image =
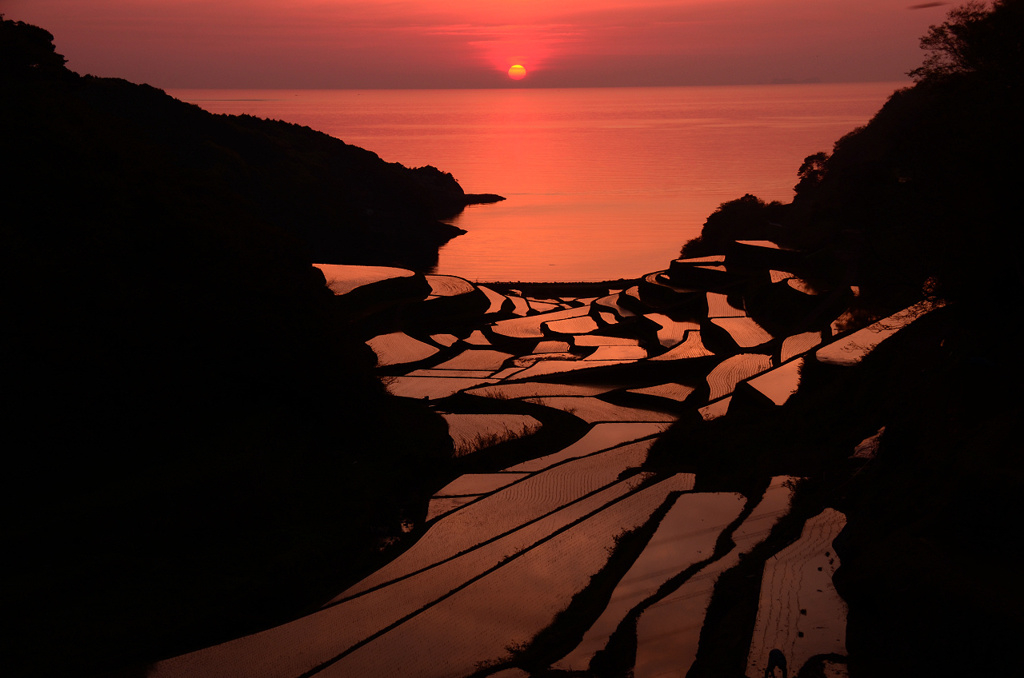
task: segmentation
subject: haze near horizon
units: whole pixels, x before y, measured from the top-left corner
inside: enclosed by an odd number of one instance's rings
[[[374,3],[357,0],[212,0],[184,3],[173,0],[5,0],[0,7],[6,18],[38,25],[51,32],[69,67],[79,73],[122,78],[163,88],[276,88],[299,89],[553,87],[762,84],[780,82],[859,82],[901,80],[920,60],[918,39],[930,25],[942,22],[950,3],[879,0],[832,0],[825,2],[746,0],[568,0],[555,4],[538,0],[488,3],[453,0],[443,3],[414,0]],[[513,64],[522,64],[529,76],[515,82],[507,73]]]

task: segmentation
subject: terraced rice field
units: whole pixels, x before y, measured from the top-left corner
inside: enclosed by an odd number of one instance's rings
[[[735,317],[747,317],[744,309],[733,305],[726,294],[714,292],[707,292],[708,318],[713,319]]]
[[[645,317],[658,325],[657,335],[659,343],[665,348],[671,348],[681,343],[684,339],[687,333],[695,330],[699,330],[699,324],[691,320],[681,321],[677,321],[664,314],[658,313],[648,313]]]
[[[652,396],[676,403],[683,403],[690,395],[696,391],[697,388],[677,383],[666,383],[653,386],[630,389],[629,392],[641,395]]]
[[[701,634],[720,579],[756,557],[761,595],[748,601],[752,616],[745,670],[749,678],[761,678],[771,649],[784,652],[792,676],[808,665],[841,672],[845,648],[846,608],[831,582],[839,562],[831,545],[845,520],[834,508],[806,518],[799,539],[763,552],[780,521],[790,513],[796,478],[767,478],[758,492],[695,491],[701,480],[691,473],[658,474],[644,467],[651,445],[682,415],[694,420],[728,418],[733,401],[752,407],[783,407],[800,386],[800,369],[811,362],[850,365],[930,308],[918,306],[858,333],[833,337],[832,318],[824,318],[815,330],[774,338],[748,316],[735,297],[674,282],[671,271],[649,275],[638,285],[597,295],[534,298],[446,276],[429,276],[423,300],[481,298],[471,323],[461,316],[448,332],[411,325],[391,328],[369,339],[393,395],[425,400],[446,419],[458,454],[477,461],[473,470],[438,488],[406,547],[383,567],[334,597],[318,611],[288,624],[159,663],[151,675],[160,678],[178,677],[481,676],[523,677],[541,671],[583,672],[622,636],[634,639],[628,667],[636,677],[683,676],[702,653]],[[409,271],[360,267],[322,267],[336,294],[370,293],[380,281],[416,277]],[[580,631],[574,641],[547,648],[544,630],[564,621],[567,613]],[[541,435],[571,418],[578,432],[569,442]],[[519,445],[514,464],[489,455],[497,443]],[[729,273],[725,261],[709,259],[714,281]],[[727,335],[734,342],[702,340],[703,327]],[[788,285],[793,276],[773,268],[770,279]],[[627,563],[621,570],[608,570],[612,553]],[[527,650],[539,648],[547,658],[541,667]],[[585,614],[577,601],[604,601]],[[645,534],[645,543],[622,536]],[[653,285],[657,304],[647,302]]]
[[[750,318],[744,317],[731,317],[727,318],[713,318],[710,322],[727,331],[736,345],[743,349],[747,349],[762,345],[773,340],[772,335]]]
[[[460,457],[501,441],[523,437],[539,429],[542,424],[536,419],[528,415],[500,414],[484,414],[446,413],[441,415],[447,421],[449,434],[453,441],[456,455]]]
[[[729,406],[731,401],[731,397],[724,397],[710,403],[698,409],[700,416],[706,421],[710,421],[727,415]]]
[[[845,515],[832,509],[827,509],[822,513],[808,520],[798,541],[777,554],[766,563],[762,584],[760,604],[748,661],[747,675],[760,675],[765,669],[765,659],[772,648],[779,648],[794,665],[802,666],[813,657],[845,656],[846,606],[832,583],[832,576],[840,564],[830,545],[845,524]]]
[[[772,366],[770,357],[762,354],[744,353],[731,356],[720,363],[706,376],[710,391],[709,400],[716,400],[732,393],[738,383],[751,377],[767,371]]]
[[[371,338],[367,343],[377,356],[378,366],[389,366],[413,363],[429,358],[438,352],[438,348],[427,343],[416,339],[402,332],[393,332]]]
[[[741,557],[766,538],[777,521],[787,512],[792,494],[790,477],[774,478],[764,495],[747,518],[734,530],[731,536],[734,546],[726,555],[706,565],[676,588],[661,596],[644,609],[637,623],[638,650],[634,670],[634,676],[653,676],[684,675],[697,656],[701,628],[719,576],[736,565]]]
[[[819,349],[815,355],[816,359],[826,364],[850,366],[858,363],[880,344],[899,331],[938,307],[934,302],[922,301],[894,315],[874,323],[845,337],[839,339]]]
[[[346,265],[317,264],[317,266],[325,276],[326,284],[336,295],[343,295],[349,293],[359,288],[364,287],[387,280],[406,278],[414,278],[413,272],[405,269],[389,267]]]
[[[471,294],[476,292],[476,287],[464,279],[453,276],[429,275],[425,277],[431,289],[431,297],[451,297],[466,294]]]
[[[718,537],[739,515],[744,503],[743,496],[732,493],[692,493],[679,496],[669,511],[661,521],[655,534],[642,553],[619,583],[603,613],[587,632],[578,646],[568,655],[555,664],[556,668],[570,670],[588,667],[595,654],[606,646],[612,634],[632,610],[657,593],[663,585],[689,568],[712,557]]]
[[[705,347],[698,331],[691,331],[686,333],[685,339],[680,343],[665,353],[652,357],[652,360],[658,361],[683,360],[712,357],[716,355]]]
[[[599,399],[590,397],[542,397],[540,398],[527,398],[526,401],[535,403],[569,412],[586,422],[591,424],[600,422],[619,421],[674,421],[676,416],[669,414],[615,405]]]
[[[782,406],[799,389],[800,371],[805,359],[801,357],[763,373],[749,380],[748,384],[756,390],[764,395],[776,405]]]
[[[780,356],[780,362],[787,362],[792,358],[807,352],[821,343],[822,337],[820,332],[806,332],[788,337],[783,340]]]

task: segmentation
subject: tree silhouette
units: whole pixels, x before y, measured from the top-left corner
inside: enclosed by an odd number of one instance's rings
[[[11,76],[22,76],[34,72],[52,72],[63,71],[66,60],[64,56],[56,52],[52,34],[42,28],[22,22],[7,20],[0,13],[0,75]]]
[[[806,157],[798,170],[799,181],[794,188],[795,193],[800,194],[800,193],[816,186],[820,183],[826,172],[826,164],[829,157],[827,153],[823,152],[819,152]]]
[[[707,218],[699,238],[690,241],[681,249],[681,257],[693,257],[724,253],[728,244],[736,240],[759,240],[772,238],[785,209],[781,203],[774,201],[767,203],[753,194],[745,194],[743,197],[723,203]]]
[[[950,11],[944,23],[930,27],[926,35],[921,38],[920,47],[930,53],[921,66],[908,72],[915,81],[936,80],[958,74],[974,72],[991,74],[996,76],[1013,73],[1019,74],[1024,63],[1024,0],[996,0],[989,10],[983,2],[971,1]]]

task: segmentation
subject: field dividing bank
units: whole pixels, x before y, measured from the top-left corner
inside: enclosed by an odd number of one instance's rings
[[[418,275],[374,277],[361,267],[352,273],[365,281],[338,297],[367,326],[366,344],[378,353],[382,382],[395,395],[423,399],[446,422],[457,453],[451,470],[386,565],[336,596],[319,611],[283,627],[161,663],[154,675],[165,678],[238,665],[225,674],[251,677],[332,675],[483,676],[509,668],[534,673],[587,670],[602,675],[653,675],[672,664],[690,666],[697,676],[760,671],[781,651],[793,675],[816,661],[842,672],[846,660],[843,642],[819,643],[822,628],[832,640],[845,638],[846,608],[831,583],[832,569],[816,569],[822,556],[837,564],[832,543],[845,521],[843,514],[816,495],[822,464],[852,457],[861,438],[833,426],[845,440],[838,447],[825,437],[810,450],[800,427],[754,440],[765,422],[784,422],[815,398],[816,379],[854,374],[901,331],[874,333],[855,361],[819,361],[860,335],[837,331],[839,308],[823,308],[816,294],[795,292],[791,277],[768,274],[781,267],[768,249],[764,269],[719,267],[706,279],[702,261],[674,260],[671,269],[638,279],[588,283],[470,283],[449,277],[429,286]],[[796,306],[801,323],[790,327],[765,317],[760,305],[777,293]],[[828,605],[804,605],[806,584],[832,592]],[[812,548],[796,547],[805,523],[816,537]],[[870,461],[862,455],[837,467],[847,473]],[[331,268],[336,287],[346,289],[343,266]],[[749,433],[755,437],[724,448],[722,440]],[[824,514],[829,530],[813,528]]]

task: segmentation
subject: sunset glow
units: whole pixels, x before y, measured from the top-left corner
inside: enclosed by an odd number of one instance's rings
[[[526,77],[527,71],[522,65],[517,64],[509,67],[508,73],[509,77],[514,80],[521,80]]]
[[[6,18],[37,24],[54,34],[56,46],[76,72],[117,77],[162,87],[300,88],[435,88],[508,86],[508,67],[519,64],[529,67],[531,86],[618,86],[867,81],[896,81],[919,62],[918,37],[943,18],[948,6],[929,3],[914,5],[882,0],[838,0],[827,2],[740,0],[567,0],[557,3],[528,0],[500,4],[453,0],[444,3],[410,0],[376,4],[351,0],[209,0],[186,3],[170,0],[4,0]]]

